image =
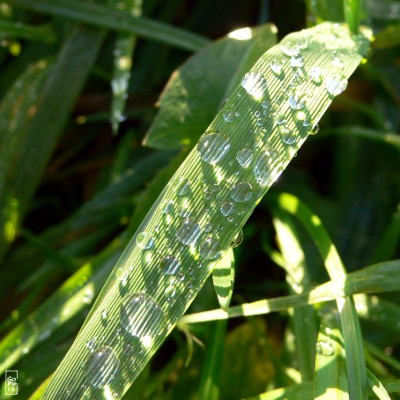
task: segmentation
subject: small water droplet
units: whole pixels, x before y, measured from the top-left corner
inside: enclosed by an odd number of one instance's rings
[[[221,133],[216,133],[212,132],[203,134],[199,141],[197,145],[197,149],[200,156],[202,160],[209,164],[214,165],[224,158],[229,150],[230,146],[230,142],[228,137]]]
[[[241,86],[251,95],[256,99],[261,99],[265,92],[267,88],[267,84],[265,79],[261,73],[255,72],[248,72],[243,77],[241,82]]]
[[[231,196],[234,201],[239,202],[245,202],[249,200],[252,196],[252,187],[250,183],[246,182],[239,182],[232,188],[231,192]]]
[[[330,73],[325,76],[324,82],[325,86],[325,87],[328,93],[333,96],[336,96],[343,92],[347,87],[348,82],[347,80],[342,74],[338,73]]]
[[[97,344],[96,340],[88,340],[86,343],[86,347],[92,352],[97,348]]]
[[[221,205],[220,210],[222,215],[227,216],[229,216],[233,214],[235,208],[233,204],[234,203],[228,202],[223,202]]]
[[[104,322],[105,321],[108,319],[108,311],[105,309],[103,309],[101,314],[101,318]]]
[[[335,50],[332,55],[332,66],[339,69],[343,69],[344,66],[343,55],[339,52]]]
[[[329,356],[333,355],[334,351],[333,347],[332,346],[329,342],[322,341],[318,341],[316,344],[316,349],[317,353],[325,356]]]
[[[178,227],[176,234],[177,240],[186,245],[195,244],[201,234],[201,229],[199,225],[194,221],[193,221],[188,218],[188,219],[184,220],[182,224]]]
[[[154,244],[154,239],[152,235],[146,232],[141,232],[137,235],[136,240],[136,242],[139,248],[140,248],[143,250],[147,250],[151,248]]]
[[[212,236],[207,236],[202,239],[199,246],[199,250],[200,256],[206,259],[211,260],[216,258],[220,255],[219,248],[219,241],[216,237]]]
[[[173,255],[167,255],[161,260],[160,265],[163,272],[164,273],[168,275],[177,275],[180,264],[179,260]]]
[[[162,309],[150,296],[144,293],[136,293],[126,295],[121,303],[120,312],[120,319],[122,327],[132,336],[139,339],[142,344],[146,346],[151,345],[153,336],[161,335],[165,330],[167,326],[166,318]]]
[[[126,281],[128,277],[129,273],[129,270],[125,268],[121,267],[119,268],[118,268],[116,272],[116,276],[119,281]]]
[[[270,68],[272,71],[276,76],[280,76],[282,72],[283,68],[283,64],[281,60],[275,59],[274,58],[270,64]]]
[[[240,166],[244,168],[248,168],[252,161],[254,157],[254,154],[252,149],[248,148],[242,148],[237,154],[236,159],[240,165]]]
[[[288,103],[291,109],[294,110],[299,110],[305,107],[305,100],[302,94],[298,92],[292,92],[291,94],[290,92],[288,99]]]
[[[294,68],[302,68],[304,65],[304,58],[300,55],[296,55],[292,57],[291,56],[290,63],[291,67]]]
[[[283,142],[288,145],[293,145],[296,141],[296,136],[293,131],[288,128],[285,126],[281,126],[280,128],[280,132]]]
[[[314,66],[310,69],[309,74],[309,76],[314,83],[318,85],[321,83],[322,79],[322,71],[320,67],[318,66]]]
[[[172,201],[168,200],[164,200],[161,206],[162,212],[164,214],[172,214],[174,211],[174,205]]]
[[[231,248],[235,248],[239,246],[243,241],[244,237],[242,228],[235,236],[232,240],[231,239],[230,246]]]
[[[282,43],[280,47],[282,52],[287,56],[289,57],[298,56],[300,53],[300,48],[295,42],[291,41],[287,41],[283,43]]]
[[[227,122],[231,122],[233,121],[235,117],[235,113],[231,110],[228,109],[223,112],[223,117],[226,123]]]
[[[176,289],[173,285],[169,285],[164,291],[164,293],[168,300],[171,300],[176,294]]]
[[[319,131],[319,126],[320,125],[316,124],[312,127],[311,133],[310,131],[310,134],[314,135],[318,133]]]
[[[84,366],[84,371],[90,385],[98,388],[102,388],[115,378],[115,376],[119,368],[120,363],[118,358],[113,349],[109,347],[103,347],[91,353]]]
[[[276,153],[273,149],[269,149],[257,156],[255,163],[254,171],[255,177],[257,182],[260,186],[265,187],[273,183],[275,177],[277,173],[275,169],[275,164],[277,157]]]
[[[186,178],[179,178],[175,183],[176,189],[176,193],[178,197],[185,197],[190,195],[191,193],[191,181]]]
[[[277,116],[275,121],[277,125],[282,125],[286,124],[287,120],[285,115],[283,114]]]

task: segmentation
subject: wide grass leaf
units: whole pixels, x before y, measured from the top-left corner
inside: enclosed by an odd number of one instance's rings
[[[290,35],[266,52],[244,76],[197,144],[177,171],[154,204],[119,260],[98,298],[73,345],[58,368],[45,393],[44,399],[62,398],[68,390],[72,397],[116,398],[122,396],[146,365],[194,299],[215,266],[263,196],[295,155],[335,96],[346,88],[347,79],[358,65],[368,47],[368,40],[364,35],[352,36],[344,26],[325,23],[309,30]],[[220,205],[229,201],[234,209],[233,220],[220,213]],[[87,343],[95,337],[99,338],[96,348],[88,348]],[[108,316],[106,327],[101,317],[105,312]],[[341,61],[339,71],[336,56],[339,51]],[[234,118],[226,118],[231,110]]]

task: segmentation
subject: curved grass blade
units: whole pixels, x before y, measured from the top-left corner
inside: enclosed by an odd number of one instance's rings
[[[378,399],[383,400],[391,400],[391,399],[386,389],[382,383],[379,380],[372,372],[368,370],[367,372],[368,378],[368,385],[371,389]]]
[[[0,123],[2,127],[7,126],[2,131],[0,143],[0,261],[6,250],[15,237],[20,223],[29,206],[30,200],[39,183],[45,167],[63,130],[64,125],[94,63],[104,36],[103,32],[81,27],[77,27],[65,43],[54,66],[41,84],[39,93],[35,93],[35,102],[25,98],[24,106],[17,107],[12,114],[14,118],[13,122],[8,124],[9,116],[8,109],[14,105],[15,95],[11,90],[8,97],[2,104],[0,111]],[[20,114],[29,104],[28,112]]]
[[[118,133],[119,125],[124,119],[124,112],[127,94],[131,72],[132,60],[136,42],[136,37],[132,35],[123,33],[119,33],[117,37],[114,52],[114,62],[113,77],[111,82],[111,86],[113,95],[111,107],[111,124],[114,135]],[[141,14],[141,8],[142,0],[125,0],[122,2],[115,0],[113,0],[114,5],[117,9],[121,9],[135,17],[139,17]]]
[[[233,290],[235,273],[235,262],[234,253],[232,248],[230,248],[223,257],[216,265],[212,273],[213,284],[215,289],[220,306],[223,310],[227,310],[229,306],[233,294]]]
[[[246,28],[235,31],[203,49],[191,58],[173,73],[158,101],[160,109],[143,142],[147,146],[158,149],[179,148],[183,146],[192,147],[207,127],[224,101],[239,82],[244,73],[249,69],[266,50],[276,43],[276,27],[269,24],[255,28]],[[222,69],[225,74],[220,74]],[[173,131],[173,136],[169,133]]]
[[[343,297],[336,300],[341,321],[344,340],[344,345],[346,356],[347,376],[349,384],[349,392],[350,398],[366,399],[367,394],[366,379],[366,370],[362,340],[360,324],[354,305],[353,299],[349,297]],[[286,194],[281,194],[277,200],[280,208],[296,216],[301,222],[312,237],[324,261],[325,266],[331,279],[339,285],[345,285],[346,281],[346,271],[338,253],[322,223],[318,217],[294,196]]]
[[[143,17],[134,17],[126,12],[113,9],[113,8],[98,4],[81,1],[71,0],[35,0],[34,2],[30,0],[9,0],[10,4],[20,6],[35,11],[65,18],[68,18],[103,29],[105,28],[128,33],[136,35],[190,51],[197,51],[210,42],[209,40],[199,35],[156,21]]]
[[[290,288],[290,293],[300,293],[309,291],[311,287],[308,274],[306,267],[306,262],[298,234],[291,217],[275,209],[273,222],[277,235],[277,240],[284,262],[284,268],[286,272],[286,280]],[[298,367],[301,373],[302,381],[307,381],[312,380],[314,375],[315,343],[317,336],[316,316],[312,305],[299,308],[294,308],[292,317],[298,363]]]
[[[345,89],[346,79],[356,68],[368,46],[368,39],[361,35],[353,38],[344,27],[327,23],[300,33],[290,35],[263,55],[241,81],[198,143],[177,171],[151,209],[118,262],[98,298],[74,343],[57,370],[44,395],[44,399],[62,398],[67,388],[74,399],[89,396],[110,398],[123,395],[145,366],[189,306],[219,260],[264,194],[285,168],[310,133],[313,123],[318,121],[335,96]],[[230,201],[236,210],[233,222],[221,215],[219,204]],[[253,166],[238,163],[235,156],[244,149],[251,149]],[[340,51],[344,68],[338,72],[332,57],[333,51]],[[91,353],[85,344],[95,336],[102,338],[97,349]],[[227,121],[224,117],[229,110],[234,110],[235,120]],[[109,316],[107,327],[102,324],[101,315],[105,310]],[[316,83],[315,68],[316,62],[323,71]],[[285,124],[278,118],[282,113],[287,119]],[[213,187],[213,196],[203,195]],[[301,98],[300,93],[309,93],[307,99]],[[283,67],[277,69],[275,62]],[[205,225],[214,227],[211,231]]]

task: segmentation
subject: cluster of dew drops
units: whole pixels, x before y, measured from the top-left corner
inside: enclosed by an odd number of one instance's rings
[[[294,146],[300,138],[299,134],[288,127],[287,118],[280,113],[283,101],[295,113],[305,129],[312,134],[317,132],[318,126],[313,124],[306,112],[309,93],[304,93],[299,89],[304,82],[324,87],[331,98],[346,90],[347,81],[342,72],[344,67],[343,56],[340,52],[331,52],[331,66],[323,71],[319,65],[313,65],[306,69],[303,56],[310,43],[310,39],[305,33],[300,39],[284,41],[280,46],[281,55],[270,60],[269,67],[275,76],[283,82],[287,63],[291,67],[293,77],[280,91],[284,97],[267,101],[263,98],[267,88],[266,78],[259,72],[251,71],[243,76],[240,87],[244,94],[260,101],[260,109],[254,111],[254,117],[257,125],[262,126],[265,121],[272,118],[285,146]],[[235,217],[241,214],[250,200],[254,198],[254,186],[262,189],[271,185],[277,176],[275,165],[278,150],[271,147],[265,147],[260,151],[253,145],[247,145],[235,150],[228,135],[221,131],[206,131],[197,144],[196,151],[204,164],[215,168],[229,155],[238,168],[246,172],[247,180],[237,178],[229,187],[229,197],[222,198],[217,195],[221,192],[219,182],[208,185],[204,182],[204,199],[209,201],[211,206],[230,223],[235,223]],[[190,212],[191,198],[191,179],[179,178],[175,184],[175,200],[167,200],[162,204],[161,211],[165,226],[173,225],[177,213],[179,217],[172,237],[165,239],[176,243],[192,252],[197,252],[198,259],[213,262],[221,257],[219,234],[225,227],[221,224],[214,226],[213,221],[199,223],[203,216],[193,217]],[[122,299],[119,312],[120,325],[132,340],[125,345],[122,355],[133,362],[137,362],[138,354],[153,343],[154,335],[162,335],[169,327],[166,316],[160,305],[147,292],[127,293]],[[121,362],[112,346],[102,343],[98,344],[96,338],[86,342],[90,354],[83,365],[86,381],[83,387],[103,388],[114,380],[120,369]],[[161,255],[157,260],[158,267],[167,278],[167,283],[164,294],[167,300],[171,300],[176,294],[176,286],[185,282],[185,276],[182,272],[178,253],[172,251],[172,246],[171,251]],[[137,247],[145,253],[154,248],[161,227],[157,226],[153,234],[144,231],[139,233],[136,238]],[[222,112],[225,124],[233,124],[240,116],[238,111],[227,109]],[[119,269],[116,278],[125,283],[131,271]],[[106,324],[109,317],[107,310],[101,310],[101,321]],[[242,237],[240,232],[232,242],[231,246],[239,245]],[[201,263],[197,262],[197,267],[201,268]],[[188,268],[189,273],[193,273],[193,269]]]

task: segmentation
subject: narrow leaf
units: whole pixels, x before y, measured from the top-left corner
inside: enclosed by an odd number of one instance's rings
[[[233,290],[235,271],[235,264],[234,253],[231,247],[226,253],[222,259],[216,264],[212,274],[213,283],[217,295],[218,301],[222,309],[227,310],[231,301]]]

